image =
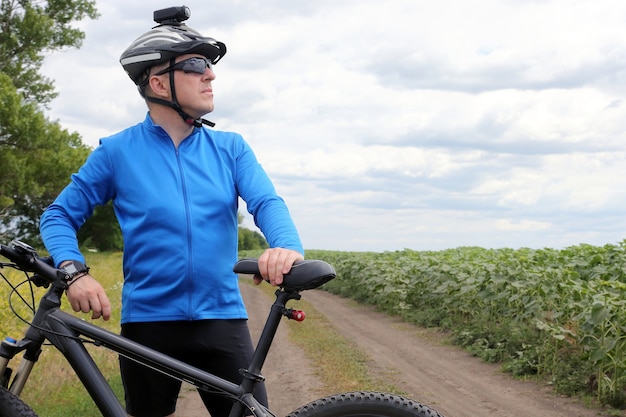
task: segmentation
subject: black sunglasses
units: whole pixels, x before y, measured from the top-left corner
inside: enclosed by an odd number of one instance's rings
[[[211,61],[206,58],[202,57],[193,57],[181,61],[162,70],[153,75],[161,75],[171,71],[180,70],[184,71],[186,73],[191,73],[204,74],[207,68],[212,70],[213,65],[212,65]]]

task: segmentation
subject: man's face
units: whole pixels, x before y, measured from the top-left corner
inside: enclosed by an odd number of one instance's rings
[[[215,78],[215,74],[208,64],[206,60],[202,55],[192,54],[188,54],[177,57],[172,70],[159,75],[159,71],[164,71],[170,67],[169,64],[156,67],[151,71],[153,75],[161,78],[163,86],[167,88],[167,93],[168,97],[162,97],[172,101],[172,95],[170,89],[169,77],[174,77],[174,82],[176,98],[178,103],[186,113],[195,118],[199,118],[206,114],[214,110],[212,82]]]
[[[178,70],[169,74],[174,77],[176,96],[179,104],[190,116],[198,118],[214,110],[212,82],[215,78],[215,74],[209,66],[205,64],[204,70],[202,74],[188,70]],[[199,69],[200,59],[204,64],[205,58],[200,55],[184,55],[176,58],[176,64],[192,58],[197,58],[193,63],[193,69],[197,71]]]

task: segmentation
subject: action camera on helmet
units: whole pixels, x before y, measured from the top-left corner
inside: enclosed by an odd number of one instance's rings
[[[171,7],[154,11],[153,16],[155,22],[163,25],[168,24],[173,25],[177,25],[186,20],[190,17],[191,13],[189,7],[185,6],[178,7]]]

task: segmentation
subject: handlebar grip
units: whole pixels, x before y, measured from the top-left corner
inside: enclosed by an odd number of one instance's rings
[[[13,241],[10,246],[0,244],[0,254],[1,254],[24,270],[34,272],[33,268],[37,257],[35,250],[29,246],[19,241]]]
[[[18,241],[13,241],[10,246],[0,244],[0,254],[13,262],[21,268],[22,270],[35,273],[42,277],[45,281],[52,282],[56,279],[58,270],[54,267],[53,261],[51,257],[39,257],[34,249],[28,245]]]
[[[10,247],[2,244],[0,244],[0,253],[8,259],[17,264],[20,264],[20,260],[22,259],[23,255],[21,255],[18,251],[13,248]]]

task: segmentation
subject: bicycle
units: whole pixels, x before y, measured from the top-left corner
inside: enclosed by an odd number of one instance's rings
[[[0,244],[0,254],[12,262],[0,264],[0,269],[10,267],[24,272],[27,280],[15,286],[0,271],[0,275],[13,288],[8,300],[21,284],[29,282],[32,296],[33,285],[47,288],[36,309],[23,337],[18,340],[7,338],[0,343],[0,417],[37,417],[36,413],[19,397],[46,341],[62,352],[104,417],[126,417],[127,413],[84,345],[88,343],[108,349],[194,386],[200,390],[209,390],[229,397],[234,402],[229,417],[249,416],[262,417],[275,416],[270,410],[259,403],[252,395],[255,385],[264,380],[261,370],[282,317],[298,320],[303,320],[302,312],[285,307],[288,301],[300,299],[300,292],[318,287],[336,277],[334,268],[321,260],[298,261],[284,277],[284,282],[275,292],[276,297],[248,368],[240,371],[244,377],[241,384],[236,384],[194,367],[104,329],[61,310],[61,302],[69,276],[54,267],[51,258],[40,257],[32,247],[20,241],[13,241],[7,246]],[[424,405],[398,395],[379,392],[348,392],[329,396],[311,402],[290,413],[287,417],[338,417],[342,416],[421,417],[442,417],[439,413]],[[236,263],[233,269],[237,274],[259,274],[257,259],[242,259]],[[16,372],[9,365],[11,360],[24,352]]]

